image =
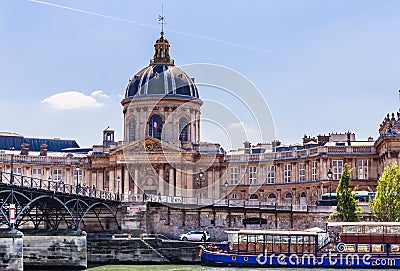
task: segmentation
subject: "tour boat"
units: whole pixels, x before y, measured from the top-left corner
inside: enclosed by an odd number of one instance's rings
[[[328,222],[324,231],[289,231],[267,230],[245,230],[227,231],[228,241],[217,245],[213,244],[203,245],[200,250],[201,264],[205,266],[230,267],[284,267],[355,268],[400,268],[400,222]]]

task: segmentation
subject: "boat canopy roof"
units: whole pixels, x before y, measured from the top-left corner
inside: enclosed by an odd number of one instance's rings
[[[328,222],[327,225],[328,227],[343,226],[400,226],[400,222]]]
[[[250,235],[285,235],[289,236],[294,235],[311,236],[315,236],[319,234],[317,232],[301,231],[292,231],[272,230],[233,230],[231,231],[226,231],[227,234],[231,234]]]

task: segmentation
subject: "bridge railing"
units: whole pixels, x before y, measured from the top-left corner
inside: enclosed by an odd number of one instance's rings
[[[86,186],[66,184],[62,181],[59,180],[43,179],[33,177],[23,176],[19,174],[2,172],[0,170],[0,183],[18,186],[35,189],[39,189],[54,192],[58,192],[68,194],[73,194],[80,195],[88,197],[92,197],[100,199],[113,200],[119,201],[121,199],[119,195],[114,194],[107,191],[94,189],[90,187]]]

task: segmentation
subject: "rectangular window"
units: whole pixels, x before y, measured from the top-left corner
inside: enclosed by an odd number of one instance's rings
[[[78,184],[83,185],[82,183],[83,177],[83,170],[79,169],[75,169],[74,172],[74,185]]]
[[[238,184],[238,167],[231,167],[230,170],[230,184],[234,185],[237,184]]]
[[[305,165],[304,163],[300,163],[299,166],[299,180],[300,182],[304,182],[305,180]]]
[[[358,179],[368,179],[368,160],[358,160],[357,163],[357,167]]]
[[[22,171],[22,169],[17,167],[14,167],[13,170],[13,174],[21,175]]]
[[[62,170],[60,169],[54,169],[53,172],[53,180],[56,181],[61,181],[62,179]]]
[[[42,169],[38,168],[33,168],[32,171],[32,177],[37,179],[41,179],[42,177]]]
[[[267,168],[267,184],[274,184],[275,182],[275,169],[274,165],[268,165]]]
[[[311,175],[312,180],[317,180],[317,163],[318,162],[314,161],[312,163],[312,177]]]
[[[257,182],[257,167],[255,166],[250,166],[249,169],[249,184],[256,184]]]
[[[285,164],[284,167],[284,182],[286,183],[290,183],[291,181],[291,165],[289,164]]]
[[[335,180],[339,180],[341,176],[343,168],[343,160],[332,160],[332,164],[333,178]]]

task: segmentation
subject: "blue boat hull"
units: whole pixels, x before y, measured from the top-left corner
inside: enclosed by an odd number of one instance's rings
[[[201,264],[205,266],[228,267],[249,267],[256,268],[279,267],[289,267],[322,268],[400,268],[400,257],[386,257],[386,255],[353,254],[337,253],[330,253],[318,255],[308,254],[301,255],[295,254],[281,254],[277,255],[273,254],[264,256],[260,255],[230,254],[210,251],[202,249],[201,254]]]

